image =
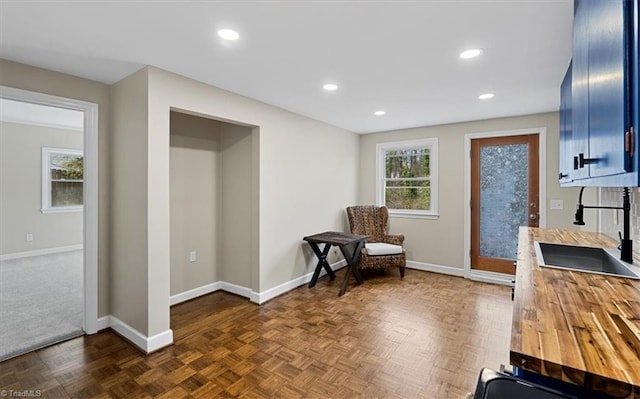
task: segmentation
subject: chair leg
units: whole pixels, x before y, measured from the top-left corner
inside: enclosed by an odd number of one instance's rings
[[[400,273],[401,279],[404,278],[405,272],[405,267],[400,267],[399,270],[400,268]]]

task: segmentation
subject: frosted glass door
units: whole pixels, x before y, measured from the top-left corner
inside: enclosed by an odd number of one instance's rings
[[[539,215],[538,208],[537,145],[538,135],[525,135],[476,140],[472,140],[472,254],[472,268],[513,274],[513,261],[516,257],[519,226],[537,226]]]
[[[501,146],[486,146],[480,148],[480,256],[507,259],[514,258],[517,250],[517,236],[519,226],[528,225],[528,163],[520,160],[527,159],[528,149],[528,144],[512,144]]]

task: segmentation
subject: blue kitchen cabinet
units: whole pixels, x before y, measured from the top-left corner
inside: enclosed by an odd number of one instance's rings
[[[592,0],[582,1],[589,7],[589,65],[589,156],[593,163],[589,164],[589,177],[606,176],[629,172],[630,162],[626,162],[630,152],[625,151],[625,135],[631,127],[630,112],[631,108],[630,75],[629,38],[625,28],[625,15],[629,15],[630,1]]]
[[[572,168],[567,177],[559,176],[561,185],[598,186],[639,186],[637,153],[638,95],[637,47],[638,43],[638,0],[574,0],[573,55],[569,90],[566,76],[561,88],[560,155],[562,165],[572,163]],[[569,126],[572,133],[566,133]]]
[[[573,170],[571,174],[572,180],[589,178],[589,169],[584,167],[578,167],[579,154],[589,154],[589,39],[589,23],[590,11],[588,0],[574,1],[573,55],[572,62],[572,83],[571,88],[573,132],[571,140]]]
[[[632,102],[631,106],[632,110],[632,118],[633,124],[630,136],[634,141],[630,144],[630,148],[634,155],[631,161],[631,168],[636,175],[636,181],[640,186],[640,163],[638,154],[640,146],[638,146],[640,134],[640,40],[639,36],[640,28],[640,0],[634,0],[632,7],[633,20],[630,25],[631,38],[631,71],[632,69],[631,84]]]
[[[571,96],[572,82],[572,66],[571,62],[562,83],[561,88],[560,118],[559,131],[559,173],[558,177],[561,184],[571,182],[573,171],[572,136],[572,100]]]

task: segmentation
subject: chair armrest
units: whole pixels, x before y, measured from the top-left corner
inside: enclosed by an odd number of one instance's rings
[[[399,234],[395,235],[385,235],[383,240],[387,243],[397,245],[402,245],[405,238],[403,234]]]

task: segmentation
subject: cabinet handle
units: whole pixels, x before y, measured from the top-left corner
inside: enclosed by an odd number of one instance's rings
[[[629,130],[625,134],[625,150],[629,155],[629,157],[633,157],[634,147],[634,128],[632,125]]]
[[[561,180],[564,178],[569,177],[569,175],[567,174],[563,174],[561,171],[558,176],[558,179]]]
[[[574,170],[578,170],[579,168],[579,158],[578,156],[574,156],[573,160],[574,162],[573,161],[573,166]]]
[[[584,157],[584,153],[580,153],[578,156],[579,164],[579,168],[583,168],[586,165],[591,164],[595,164],[599,162],[599,158],[586,158]],[[574,159],[574,168],[575,166],[575,157]]]

